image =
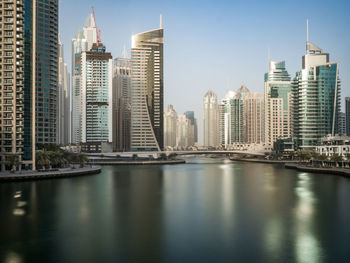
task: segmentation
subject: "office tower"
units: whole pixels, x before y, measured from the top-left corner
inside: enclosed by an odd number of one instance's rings
[[[292,116],[293,110],[292,105],[293,105],[291,80],[285,66],[285,61],[277,62],[269,61],[269,71],[265,75],[264,85],[265,87],[264,95],[265,101],[265,130],[264,139],[266,144],[271,145],[279,138],[283,138],[292,137]]]
[[[262,143],[264,139],[264,95],[256,93],[248,93],[245,98],[244,105],[244,113],[245,125],[244,138],[244,142],[251,144],[251,143],[258,144]]]
[[[63,45],[59,38],[59,48],[58,71],[58,79],[57,102],[57,143],[59,144],[66,145],[70,143],[70,129],[71,131],[70,123],[71,119],[70,102],[70,76],[67,69],[67,65],[64,61],[63,54]]]
[[[346,97],[345,100],[345,106],[346,122],[346,135],[349,136],[350,136],[350,97]]]
[[[186,111],[184,114],[186,115],[188,119],[190,119],[192,124],[194,127],[194,143],[197,143],[198,141],[198,132],[197,119],[195,117],[194,111]]]
[[[215,147],[219,146],[219,113],[218,102],[216,94],[212,91],[210,89],[205,95],[203,100],[204,112],[204,146],[211,147]]]
[[[112,76],[113,72],[112,65],[112,58],[111,53],[107,52],[105,46],[100,42],[92,45],[91,51],[83,51],[81,59],[81,71],[82,75],[81,82],[81,103],[82,107],[81,110],[82,114],[81,119],[81,143],[92,143],[107,142],[112,143]]]
[[[36,59],[35,80],[36,89],[35,94],[36,102],[35,106],[36,120],[36,143],[57,143],[57,106],[58,74],[58,0],[36,0],[36,31],[35,40],[36,46],[35,55]],[[27,9],[26,7],[25,14],[27,17]]]
[[[342,112],[340,112],[338,118],[338,134],[341,135],[346,135],[346,114]]]
[[[177,121],[177,114],[175,110],[172,105],[168,105],[167,109],[164,112],[164,147],[175,147],[176,145],[176,141]]]
[[[122,58],[117,58],[114,60],[113,73],[113,151],[130,151],[130,133],[131,109],[130,94],[131,72],[131,62],[129,58],[127,58],[126,50],[124,50]]]
[[[218,112],[219,118],[219,126],[218,130],[219,136],[219,145],[224,146],[226,145],[225,137],[225,133],[227,126],[228,125],[225,125],[226,107],[226,102],[227,102],[224,98],[218,106],[218,108],[219,114]]]
[[[163,30],[160,24],[160,28],[153,30],[137,34],[132,36],[131,62],[132,66],[131,89],[131,151],[142,151],[163,150],[163,59]]]
[[[194,145],[194,126],[189,118],[184,114],[183,115],[179,115],[177,118],[177,122],[176,141],[176,145],[178,149],[186,149],[189,147]]]
[[[246,96],[250,93],[249,89],[244,85],[242,85],[236,92],[234,98],[230,100],[230,127],[231,125],[230,132],[230,144],[235,143],[244,143],[246,139],[246,137],[244,133],[246,129],[246,121],[244,111],[244,105]]]
[[[219,141],[221,146],[227,147],[228,145],[232,143],[231,140],[231,130],[232,126],[231,119],[231,104],[236,94],[234,91],[228,91],[225,96],[221,101],[221,103],[219,106]]]
[[[72,40],[72,102],[71,141],[75,144],[79,144],[82,140],[81,126],[82,124],[82,103],[81,99],[82,93],[82,52],[86,51],[91,50],[93,43],[97,43],[97,31],[95,22],[92,14],[89,14],[83,29],[78,31],[76,35]]]
[[[303,57],[302,62],[302,70],[296,73],[296,76],[293,81],[294,125],[294,135],[297,140],[298,147],[302,149],[311,149],[320,144],[320,139],[328,134],[333,135],[337,133],[338,125],[338,119],[340,108],[340,87],[338,63],[334,62],[329,62],[329,54],[322,51],[323,50],[307,40],[306,45],[306,53]]]

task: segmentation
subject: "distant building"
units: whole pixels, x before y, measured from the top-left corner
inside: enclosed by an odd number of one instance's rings
[[[162,150],[164,145],[163,142],[163,92],[164,88],[163,77],[163,36],[164,30],[161,28],[133,35],[132,38],[131,61],[132,66],[131,89],[131,151],[147,151]]]
[[[335,154],[341,155],[342,156],[346,158],[349,158],[350,150],[350,137],[348,136],[341,136],[337,135],[333,136],[332,135],[328,135],[320,139],[320,145],[316,147],[316,152],[327,156],[331,156]]]
[[[339,113],[338,122],[338,134],[341,135],[346,135],[346,114],[342,112]]]
[[[349,136],[350,136],[350,97],[346,97],[345,100],[345,107],[346,111],[345,109],[346,119],[346,135]]]
[[[189,118],[184,114],[185,115],[179,115],[177,118],[176,147],[180,149],[185,149],[189,147],[194,145],[194,126]]]
[[[273,149],[275,153],[284,153],[293,152],[297,150],[296,138],[278,138],[273,144]]]
[[[322,51],[323,50],[307,40],[306,47],[306,53],[303,57],[302,64],[302,70],[297,72],[292,84],[293,86],[293,95],[294,111],[293,115],[294,123],[294,135],[297,139],[298,145],[301,149],[312,149],[319,145],[322,138],[328,134],[335,135],[338,131],[338,120],[340,109],[340,84],[338,63],[334,62],[329,62],[329,54]]]
[[[220,142],[219,141],[219,115],[218,102],[216,94],[212,91],[210,89],[205,95],[203,100],[204,116],[203,122],[204,126],[204,146],[211,147],[215,147],[219,146]]]
[[[292,128],[292,114],[293,110],[292,105],[292,86],[290,77],[285,67],[285,61],[277,62],[269,61],[269,71],[265,75],[265,87],[264,96],[265,100],[264,127],[264,142],[272,146],[275,141],[279,138],[291,137],[293,132]]]
[[[245,97],[244,106],[245,129],[244,136],[244,143],[252,143],[259,144],[264,141],[264,95],[256,93],[250,93]]]
[[[176,135],[177,129],[177,114],[175,110],[172,105],[168,105],[167,109],[164,112],[164,147],[176,147],[176,143],[177,133]]]
[[[130,151],[131,113],[131,60],[127,58],[126,52],[125,50],[123,58],[117,58],[114,60],[113,77],[113,151]]]
[[[198,143],[198,130],[197,119],[195,117],[194,111],[187,111],[184,113],[187,117],[187,118],[191,120],[192,125],[194,125],[194,142],[197,143]]]

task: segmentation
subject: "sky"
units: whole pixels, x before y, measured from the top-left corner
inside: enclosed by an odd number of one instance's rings
[[[243,83],[253,92],[264,93],[264,74],[268,68],[268,50],[273,61],[285,60],[287,69],[292,78],[301,67],[302,57],[305,53],[306,29],[306,19],[309,19],[310,41],[329,53],[331,62],[339,62],[342,96],[342,108],[345,95],[350,97],[350,1],[344,0],[275,1],[231,0],[200,1],[186,0],[165,0],[161,1],[151,0],[59,0],[60,33],[64,48],[65,62],[71,67],[71,40],[79,29],[83,27],[86,19],[94,5],[98,27],[101,31],[101,38],[108,51],[112,53],[113,58],[120,57],[125,45],[130,55],[131,35],[159,27],[159,15],[163,14],[164,42],[164,109],[169,104],[173,105],[178,114],[182,114],[186,111],[193,110],[198,120],[199,137],[202,141],[202,118],[203,96],[209,90],[214,90],[220,101],[228,90],[237,90]]]

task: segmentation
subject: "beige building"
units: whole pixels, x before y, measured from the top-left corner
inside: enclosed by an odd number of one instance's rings
[[[176,142],[177,122],[177,114],[175,110],[172,105],[168,105],[167,109],[164,112],[164,147],[174,147],[176,146]]]
[[[262,143],[264,138],[264,95],[256,93],[248,93],[245,98],[244,103],[244,114],[245,122],[244,131],[245,129],[244,136],[244,142],[249,144],[253,143],[258,144]]]
[[[213,91],[209,90],[205,95],[203,100],[204,118],[203,123],[204,121],[204,146],[211,147],[216,147],[220,145],[219,138],[219,113],[218,100],[216,95]]]
[[[185,115],[180,115],[177,117],[176,136],[176,145],[178,149],[185,149],[189,147],[194,145],[194,126],[189,118],[184,114]]]

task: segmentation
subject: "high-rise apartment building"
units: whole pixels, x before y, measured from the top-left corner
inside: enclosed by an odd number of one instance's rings
[[[92,143],[107,142],[112,143],[112,76],[113,72],[112,65],[112,58],[111,53],[106,52],[105,46],[101,43],[94,43],[90,51],[86,51],[82,52],[81,65],[82,63],[81,71],[82,75],[81,80],[81,112],[82,112],[81,119],[81,143]]]
[[[345,116],[346,120],[346,135],[349,136],[350,136],[350,97],[346,97],[345,100],[345,112],[346,118]]]
[[[244,117],[245,121],[244,142],[251,144],[251,143],[258,144],[262,143],[264,140],[264,95],[256,93],[248,93],[245,98],[244,105]]]
[[[265,88],[264,94],[265,102],[265,112],[264,116],[265,122],[265,130],[264,139],[266,144],[271,145],[279,138],[283,138],[292,137],[293,126],[292,128],[293,120],[292,114],[293,112],[292,104],[293,105],[291,80],[285,66],[285,61],[278,62],[270,61],[269,64],[269,71],[265,75],[265,80],[264,84]]]
[[[122,58],[117,58],[114,60],[113,73],[113,151],[130,151],[130,136],[131,114],[130,88],[131,78],[131,62],[127,55],[125,50]]]
[[[82,124],[82,100],[81,102],[82,94],[82,52],[86,51],[91,50],[93,44],[97,42],[97,32],[95,22],[92,14],[89,14],[83,29],[78,31],[76,35],[72,40],[72,104],[71,139],[72,143],[77,144],[81,143],[82,139],[82,132],[81,128]]]
[[[203,132],[204,130],[204,146],[211,147],[215,147],[219,146],[220,142],[219,141],[219,115],[218,100],[216,95],[213,91],[209,90],[205,95],[203,101],[204,117],[203,121],[204,127]]]
[[[293,104],[294,111],[293,115],[294,123],[294,135],[297,139],[298,147],[302,149],[312,149],[320,143],[321,138],[329,134],[333,135],[337,133],[338,125],[338,118],[340,110],[340,87],[338,63],[334,62],[329,62],[329,54],[323,52],[320,48],[308,41],[306,42],[306,53],[303,57],[302,62],[302,70],[296,73],[296,76],[293,81]]]
[[[194,126],[189,118],[184,114],[183,115],[179,115],[177,118],[176,135],[176,145],[178,149],[186,149],[189,147],[194,145]]]
[[[61,144],[66,145],[70,143],[71,118],[70,101],[70,76],[67,69],[67,65],[64,61],[63,54],[63,45],[59,38],[59,48],[58,71],[58,81],[57,100],[56,98],[57,104],[57,144]]]
[[[198,141],[198,132],[197,119],[195,117],[194,111],[187,111],[184,113],[187,117],[187,118],[191,120],[191,123],[194,127],[194,142],[197,143]]]
[[[174,147],[176,146],[176,142],[177,134],[176,136],[177,128],[177,114],[175,110],[172,105],[168,105],[167,109],[164,112],[164,147]]]
[[[57,143],[57,101],[58,79],[58,54],[59,50],[58,43],[58,0],[36,0],[36,30],[35,41],[36,45],[35,58],[36,56],[35,82],[36,89],[35,93],[36,101],[35,107],[36,119],[36,143]],[[24,15],[28,15],[26,11]]]
[[[35,169],[35,143],[56,143],[56,107],[57,85],[58,50],[58,0],[44,0],[9,0],[0,2],[0,39],[0,83],[1,87],[0,98],[1,102],[0,109],[1,132],[0,145],[1,170],[13,168],[5,165],[8,155],[17,155],[18,160],[22,165]]]
[[[340,112],[338,118],[338,134],[341,135],[346,135],[346,114],[344,112]]]
[[[163,68],[163,29],[161,28],[137,34],[132,36],[131,62],[132,66],[131,89],[131,151],[142,151],[163,150],[163,144]]]

